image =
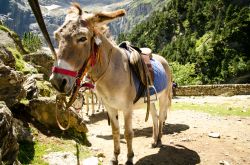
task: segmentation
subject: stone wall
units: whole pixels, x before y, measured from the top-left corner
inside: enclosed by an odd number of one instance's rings
[[[176,89],[176,95],[179,96],[204,96],[208,95],[212,96],[225,95],[231,96],[232,95],[249,95],[250,93],[250,84],[218,84],[214,85],[195,85],[185,86],[181,86]]]

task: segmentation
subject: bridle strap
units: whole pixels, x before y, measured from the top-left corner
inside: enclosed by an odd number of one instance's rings
[[[72,71],[65,69],[57,67],[52,67],[52,71],[53,73],[57,73],[65,75],[72,77],[77,77],[78,73],[79,72],[73,71]]]
[[[71,96],[68,103],[67,104],[67,108],[69,108],[74,102],[77,97],[79,89],[81,88],[81,82],[84,77],[86,74],[88,70],[88,66],[94,64],[96,64],[94,63],[93,62],[94,59],[96,63],[96,55],[96,54],[98,47],[94,42],[93,48],[92,46],[91,50],[91,54],[88,59],[83,65],[81,69],[79,70],[76,80],[76,84],[74,88]],[[92,40],[93,42],[93,39]]]

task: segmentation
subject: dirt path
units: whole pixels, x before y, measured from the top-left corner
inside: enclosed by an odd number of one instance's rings
[[[134,137],[133,146],[135,154],[134,161],[134,165],[192,165],[196,164],[213,165],[220,164],[220,161],[225,161],[232,165],[238,164],[243,165],[250,164],[250,117],[220,117],[212,116],[208,114],[191,111],[176,110],[172,111],[163,130],[164,134],[163,139],[162,137],[163,146],[159,148],[152,148],[150,147],[152,131],[152,122],[151,118],[148,122],[144,123],[145,114],[145,110],[134,111],[133,119]],[[88,126],[90,132],[88,138],[92,144],[91,150],[97,153],[102,153],[106,156],[103,160],[104,165],[108,164],[109,160],[112,156],[113,150],[113,143],[111,133],[111,127],[108,126],[105,113],[100,113],[91,118],[91,122]],[[177,101],[201,102],[218,103],[218,98],[221,103],[226,102],[230,102],[233,104],[244,104],[249,107],[250,101],[250,97],[245,96],[240,98],[236,97],[218,97],[180,98],[172,100]],[[119,163],[121,164],[125,163],[127,150],[126,147],[126,142],[123,135],[123,117],[120,112],[119,117],[121,132],[121,153],[119,157]],[[212,138],[207,135],[211,132],[216,132],[220,133],[220,138]]]

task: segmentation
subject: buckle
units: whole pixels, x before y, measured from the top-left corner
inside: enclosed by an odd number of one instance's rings
[[[151,94],[150,97],[150,102],[153,101],[153,102],[158,100],[157,93],[157,92],[154,85],[152,85],[147,88],[149,88],[148,91],[149,89],[149,93],[151,88],[153,90],[154,94],[152,96],[154,95],[155,97],[151,99]],[[146,93],[147,95],[147,90],[146,90],[144,98],[144,103],[147,103],[147,96]]]

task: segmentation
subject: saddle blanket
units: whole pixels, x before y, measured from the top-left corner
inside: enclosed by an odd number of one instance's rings
[[[157,93],[161,92],[161,91],[167,87],[167,79],[168,79],[166,75],[165,70],[161,63],[153,58],[151,59],[150,59],[153,70],[154,76],[154,86],[156,90]],[[134,72],[133,74],[133,78],[137,93],[138,93],[139,88],[140,84],[139,80],[135,74]],[[154,89],[150,88],[150,95],[154,95],[155,93]],[[145,91],[143,96],[146,96],[146,91]]]

